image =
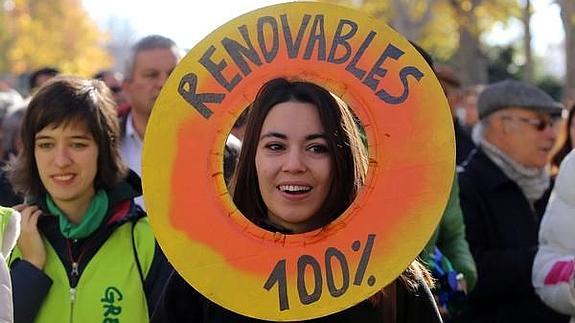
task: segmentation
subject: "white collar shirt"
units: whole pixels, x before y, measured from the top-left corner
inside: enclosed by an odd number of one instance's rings
[[[142,152],[143,142],[133,126],[133,120],[132,115],[130,112],[127,116],[124,136],[121,143],[121,151],[122,157],[127,166],[135,172],[141,177],[142,173],[141,168],[141,158]],[[141,195],[134,200],[139,205],[145,210],[143,198]]]

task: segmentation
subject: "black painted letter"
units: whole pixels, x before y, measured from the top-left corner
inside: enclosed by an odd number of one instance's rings
[[[297,57],[299,52],[304,33],[307,26],[311,17],[311,16],[307,14],[303,16],[301,25],[300,25],[297,36],[295,42],[293,40],[286,14],[280,16],[283,31],[289,58],[292,59]]]
[[[180,81],[178,88],[178,93],[201,114],[204,118],[208,119],[214,112],[208,108],[204,103],[221,103],[225,97],[225,94],[221,93],[196,93],[197,89],[197,78],[196,74],[191,73],[185,75]]]
[[[258,42],[266,63],[270,63],[276,56],[278,52],[279,46],[279,37],[278,26],[277,22],[275,18],[270,16],[259,17],[257,24],[258,38]],[[272,36],[272,42],[270,51],[267,47],[265,34],[264,29],[264,24],[269,24],[271,28]]]
[[[365,51],[376,35],[376,32],[371,31],[366,38],[360,46],[360,47],[352,59],[350,63],[346,66],[346,70],[356,77],[359,81],[362,79],[366,72],[356,67],[357,64],[363,55]]]
[[[233,77],[231,82],[228,82],[224,77],[222,72],[226,66],[227,68],[227,63],[222,59],[219,63],[215,63],[210,59],[214,52],[216,48],[212,44],[208,49],[202,56],[199,61],[200,65],[201,64],[207,69],[217,82],[229,92],[237,85],[242,78],[238,73]]]
[[[358,27],[356,22],[350,20],[342,19],[339,23],[336,30],[331,48],[328,57],[327,61],[331,63],[341,64],[348,60],[351,55],[352,50],[351,45],[346,41],[351,38],[356,34]],[[336,53],[337,49],[340,45],[345,48],[345,52],[343,56],[339,58],[335,58]],[[342,35],[343,30],[346,25],[351,28],[348,33]]]
[[[400,72],[400,78],[403,85],[404,89],[401,95],[397,97],[392,96],[383,89],[375,93],[379,98],[387,103],[392,104],[400,104],[404,102],[407,98],[409,94],[408,79],[407,81],[408,76],[412,76],[418,81],[425,75],[414,66],[408,66],[403,68]]]
[[[364,84],[374,91],[376,91],[380,80],[374,78],[374,76],[379,76],[383,78],[387,73],[387,69],[381,68],[386,59],[389,57],[395,60],[401,57],[404,53],[404,52],[390,43],[386,48],[363,81],[363,85]]]
[[[259,66],[262,64],[262,63],[250,40],[248,31],[246,26],[244,24],[238,28],[242,36],[248,47],[244,47],[236,41],[227,37],[224,38],[221,42],[224,47],[233,60],[240,69],[245,76],[251,73],[251,69],[245,60],[244,57],[248,58],[251,62]]]
[[[310,35],[303,59],[308,60],[310,59],[316,42],[318,42],[318,49],[317,60],[326,60],[326,41],[324,27],[324,15],[316,15],[310,32]]]

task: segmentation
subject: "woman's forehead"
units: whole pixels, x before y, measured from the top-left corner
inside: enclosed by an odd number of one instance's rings
[[[323,126],[319,116],[318,108],[314,104],[297,102],[285,102],[276,105],[270,110],[266,117],[262,126],[262,132],[273,130],[278,131],[291,133],[304,132],[323,132]]]
[[[68,119],[60,122],[54,122],[49,124],[37,132],[37,134],[40,133],[59,131],[73,133],[79,133],[84,134],[90,136],[92,135],[90,131],[86,121],[75,119]]]

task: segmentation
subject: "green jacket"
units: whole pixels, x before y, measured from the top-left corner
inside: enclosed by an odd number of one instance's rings
[[[452,187],[448,202],[439,224],[434,233],[422,252],[421,257],[426,264],[431,264],[433,260],[434,246],[436,246],[441,252],[451,263],[455,270],[463,274],[467,284],[467,292],[471,291],[474,287],[477,281],[477,271],[475,262],[471,254],[468,243],[465,237],[465,228],[462,211],[459,202],[459,187],[456,174]]]
[[[11,271],[14,295],[14,316],[17,323],[32,322],[147,322],[153,313],[166,282],[172,270],[155,241],[151,228],[143,211],[133,203],[133,199],[139,192],[139,178],[130,180],[130,176],[126,181],[120,183],[108,191],[109,201],[108,213],[99,229],[84,239],[68,239],[60,232],[58,217],[49,214],[45,203],[41,202],[37,204],[44,212],[38,220],[38,228],[42,236],[46,250],[46,262],[42,271],[20,257],[16,248],[11,258]]]

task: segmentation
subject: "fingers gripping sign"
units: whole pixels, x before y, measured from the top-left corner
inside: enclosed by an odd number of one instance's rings
[[[237,18],[220,27],[192,49],[172,74],[160,94],[148,125],[143,159],[144,191],[152,225],[162,248],[178,271],[191,285],[214,302],[243,315],[270,320],[302,320],[322,316],[348,308],[371,296],[396,278],[418,254],[428,240],[439,220],[447,201],[454,172],[454,145],[451,118],[444,95],[431,69],[408,41],[380,22],[348,8],[318,3],[294,2],[263,8]],[[367,181],[354,202],[340,217],[320,229],[304,233],[288,235],[266,231],[246,219],[235,206],[224,183],[222,165],[224,144],[235,119],[252,101],[261,85],[277,77],[310,82],[320,85],[344,100],[361,120],[366,134],[370,159]]]

